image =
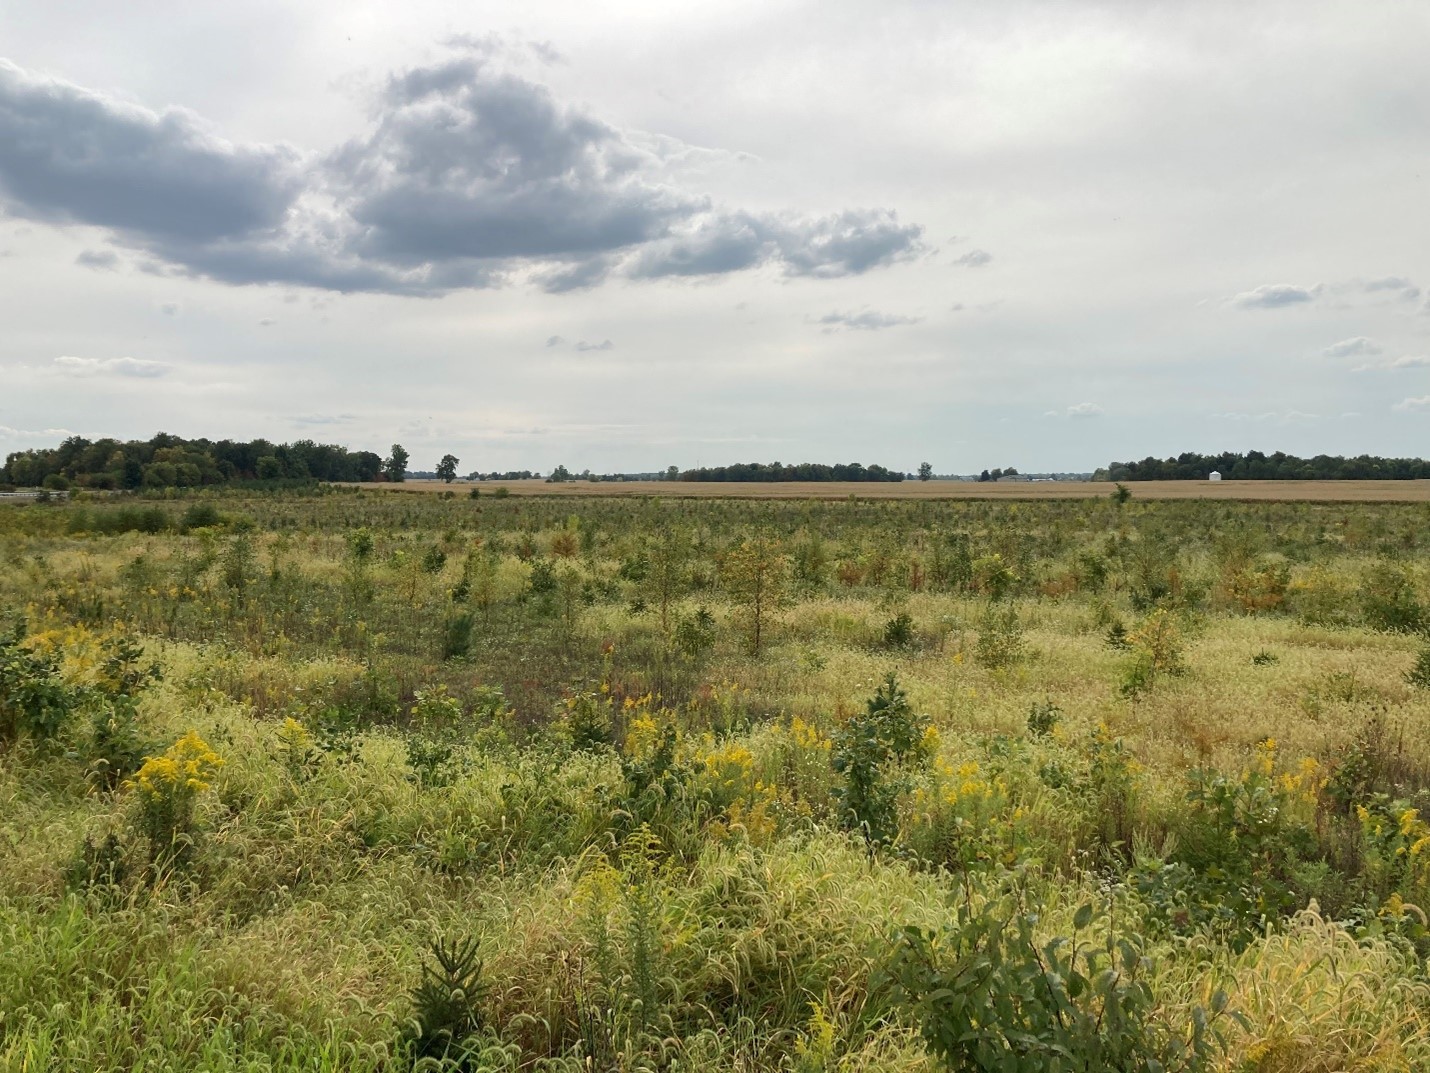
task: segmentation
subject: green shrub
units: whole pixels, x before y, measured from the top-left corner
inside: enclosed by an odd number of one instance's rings
[[[1008,897],[975,909],[966,901],[959,908],[954,926],[939,932],[912,927],[903,930],[889,971],[928,1047],[949,1070],[995,1073],[1109,1073],[1113,1071],[1172,1070],[1191,1073],[1211,1068],[1220,1020],[1232,1017],[1225,992],[1214,992],[1209,1010],[1195,1006],[1184,1024],[1175,1021],[1150,984],[1156,967],[1136,933],[1119,933],[1111,921],[1087,935],[1095,915],[1088,903],[1075,913],[1073,935],[1041,942],[1034,933],[1039,919]]]
[[[1363,576],[1360,591],[1361,611],[1366,624],[1374,629],[1386,632],[1414,633],[1423,631],[1427,625],[1427,612],[1419,600],[1413,583],[1407,571],[1399,563],[1381,562],[1370,567]]]
[[[23,643],[23,630],[18,628],[9,637],[0,637],[0,744],[11,742],[22,736],[44,743],[54,740],[60,733],[78,704],[78,694],[60,679],[56,660],[27,649]]]
[[[1044,738],[1050,736],[1055,728],[1061,720],[1062,710],[1052,701],[1048,699],[1041,702],[1035,702],[1030,709],[1027,719],[1027,727],[1030,734],[1035,737]]]
[[[990,603],[980,619],[974,653],[975,660],[980,664],[991,669],[998,669],[1010,666],[1022,659],[1024,647],[1023,628],[1015,606],[1001,606]]]
[[[834,791],[841,808],[841,826],[860,833],[871,847],[888,842],[894,831],[897,799],[908,781],[898,773],[901,767],[922,754],[928,720],[914,711],[892,672],[867,702],[864,712],[851,718],[835,737],[830,760],[835,773],[843,776],[843,784]]]

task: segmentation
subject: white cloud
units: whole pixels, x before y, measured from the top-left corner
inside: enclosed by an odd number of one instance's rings
[[[990,253],[981,249],[973,249],[963,254],[954,261],[955,264],[966,267],[975,268],[984,267],[994,259]]]
[[[1346,339],[1331,345],[1323,350],[1323,356],[1335,358],[1376,355],[1382,352],[1381,346],[1371,339],[1363,336],[1359,336]]]
[[[1430,356],[1418,355],[1406,355],[1397,358],[1363,364],[1353,368],[1353,372],[1384,371],[1393,371],[1405,369],[1430,367]]]
[[[1430,395],[1415,397],[1407,397],[1392,407],[1395,411],[1406,412],[1421,412],[1430,411]]]
[[[53,441],[69,437],[74,434],[70,430],[62,428],[49,428],[41,430],[22,430],[0,424],[0,439],[36,439],[46,441]]]
[[[824,326],[823,330],[827,333],[842,330],[875,331],[917,323],[921,318],[913,316],[883,313],[870,310],[856,312],[831,312],[818,318],[817,323]]]
[[[164,362],[128,357],[101,359],[65,355],[53,359],[53,366],[66,375],[81,377],[109,375],[143,378],[154,378],[164,376],[172,370],[172,366]]]
[[[1257,287],[1250,291],[1239,293],[1230,299],[1231,304],[1239,308],[1248,309],[1265,309],[1280,308],[1312,302],[1324,289],[1324,285],[1318,284],[1308,287],[1291,284],[1266,284]]]
[[[1102,416],[1105,412],[1102,406],[1093,402],[1084,402],[1067,406],[1066,415],[1071,418],[1089,418]]]

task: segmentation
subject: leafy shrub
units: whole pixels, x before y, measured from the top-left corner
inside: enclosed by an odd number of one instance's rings
[[[23,630],[19,627],[9,637],[0,637],[0,744],[10,743],[23,735],[40,742],[50,742],[58,736],[78,704],[79,696],[59,676],[58,665],[53,658],[32,651],[23,644]]]
[[[1024,645],[1023,628],[1015,606],[1000,607],[990,603],[980,619],[973,657],[980,664],[993,670],[1013,665],[1022,658]]]
[[[141,664],[144,649],[131,638],[120,636],[106,642],[106,658],[91,694],[93,711],[90,773],[107,788],[112,788],[137,769],[154,746],[139,726],[137,707],[139,694],[162,676],[158,663]]]
[[[892,672],[866,703],[865,712],[851,718],[835,737],[831,757],[832,769],[845,780],[835,792],[842,809],[841,824],[847,829],[860,832],[870,846],[887,842],[894,832],[897,796],[906,788],[906,781],[898,776],[897,770],[922,752],[929,721],[914,711]]]
[[[674,636],[677,649],[692,659],[705,655],[713,648],[715,636],[715,618],[706,607],[701,606],[692,615],[679,618],[676,625]]]
[[[179,528],[184,532],[200,528],[209,528],[217,526],[223,521],[217,509],[212,503],[201,502],[190,505],[181,517]]]
[[[1030,734],[1035,737],[1049,737],[1062,718],[1062,711],[1050,698],[1041,702],[1035,702],[1030,709],[1027,719],[1027,727]]]
[[[1076,911],[1073,935],[1040,943],[1034,932],[1039,919],[1006,897],[976,909],[966,902],[959,907],[955,925],[940,932],[904,928],[889,970],[927,1045],[949,1070],[1018,1073],[1176,1070],[1188,1073],[1210,1069],[1217,1042],[1217,1022],[1230,1015],[1227,995],[1217,990],[1207,1009],[1194,1007],[1186,1024],[1176,1025],[1149,983],[1156,966],[1137,935],[1099,927],[1101,942],[1079,939],[1095,918],[1089,903]]]
[[[1186,798],[1187,808],[1175,827],[1177,837],[1170,865],[1142,863],[1133,873],[1133,884],[1147,902],[1160,908],[1153,921],[1180,933],[1203,928],[1239,950],[1259,936],[1265,926],[1288,916],[1318,892],[1306,889],[1302,878],[1312,876],[1321,854],[1316,837],[1317,802],[1326,774],[1313,759],[1304,759],[1294,770],[1276,773],[1276,742],[1269,740],[1259,745],[1254,761],[1238,775],[1202,770],[1192,772]]]
[[[1400,565],[1389,562],[1380,562],[1368,568],[1362,579],[1360,597],[1362,615],[1367,625],[1374,629],[1386,632],[1414,633],[1423,631],[1427,625],[1427,611],[1418,599],[1415,587],[1406,570]]]
[[[1019,579],[1013,568],[1006,563],[1001,554],[995,553],[980,558],[972,562],[971,567],[972,573],[979,590],[987,594],[991,602],[1001,601],[1013,590]]]
[[[1159,608],[1150,615],[1138,630],[1128,636],[1128,642],[1134,653],[1133,661],[1125,669],[1120,689],[1123,695],[1134,698],[1152,687],[1158,677],[1183,673],[1180,638],[1174,618],[1166,608]]]

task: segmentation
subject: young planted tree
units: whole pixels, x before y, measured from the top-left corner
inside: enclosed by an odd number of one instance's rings
[[[442,457],[435,470],[437,477],[447,483],[451,483],[455,478],[460,459],[449,453]]]
[[[681,528],[670,525],[648,549],[646,560],[648,565],[641,587],[648,606],[658,609],[662,633],[668,635],[670,630],[670,613],[672,605],[684,593],[687,582],[687,566],[690,554],[689,535]]]
[[[777,539],[764,535],[759,535],[745,540],[726,554],[723,566],[724,586],[739,606],[750,652],[756,657],[760,654],[770,615],[779,605],[783,597],[788,573],[788,562]]]

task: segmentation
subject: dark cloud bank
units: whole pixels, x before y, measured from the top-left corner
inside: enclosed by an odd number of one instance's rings
[[[502,69],[490,49],[474,49],[437,64],[392,76],[380,97],[370,132],[324,154],[307,154],[283,145],[243,145],[225,141],[187,110],[152,111],[0,62],[0,197],[12,214],[52,223],[100,226],[151,271],[202,276],[230,283],[281,283],[333,290],[438,295],[455,289],[496,286],[524,274],[550,293],[589,288],[614,275],[637,279],[714,276],[769,265],[791,277],[829,278],[856,274],[909,258],[921,250],[921,227],[903,223],[888,209],[851,209],[825,216],[743,211],[661,181],[662,159],[612,127],[556,101],[545,87]],[[113,268],[112,254],[99,250],[81,255],[81,264]]]

